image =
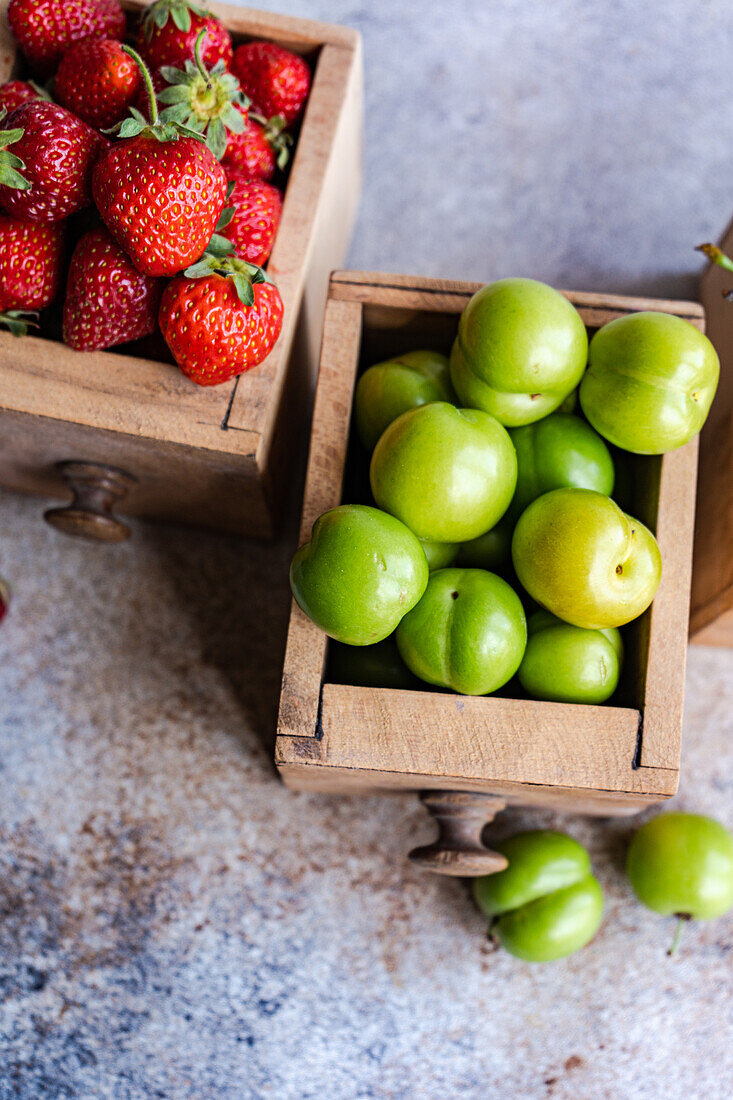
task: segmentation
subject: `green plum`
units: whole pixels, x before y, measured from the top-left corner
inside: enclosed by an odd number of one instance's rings
[[[453,402],[454,396],[450,380],[448,357],[437,352],[425,350],[415,350],[371,366],[360,377],[356,387],[354,403],[356,426],[361,441],[368,450],[372,450],[385,428],[405,411],[435,401]]]
[[[481,568],[495,573],[504,574],[511,569],[511,546],[514,524],[506,515],[501,521],[487,532],[475,539],[463,543],[458,550],[457,564],[464,567]]]
[[[416,605],[425,590],[429,574],[427,560],[418,539],[403,523],[383,511],[364,505],[342,505],[321,515],[313,525],[311,540],[297,551],[291,563],[290,582],[294,597],[305,614],[330,637],[350,645],[361,646],[377,643],[392,633],[402,617]]]
[[[546,284],[525,278],[508,278],[485,286],[472,297],[462,314],[450,359],[451,378],[460,402],[464,405],[481,409],[493,415],[504,425],[516,427],[539,420],[558,408],[579,383],[586,365],[588,345],[587,332],[579,313],[564,296]]]
[[[503,871],[475,879],[473,885],[474,897],[480,909],[493,920],[492,935],[513,955],[526,961],[543,962],[562,958],[585,946],[599,930],[603,911],[603,897],[600,885],[593,875],[588,853],[577,841],[563,834],[543,829],[521,833],[491,846],[508,858],[509,866]]]
[[[651,603],[661,580],[662,563],[659,548],[653,535],[643,524],[624,513],[610,498],[593,490],[566,488],[544,494],[529,505],[516,524],[512,544],[512,554],[515,571],[523,587],[540,605],[568,623],[591,630],[622,626],[642,614]]]
[[[580,385],[580,402],[587,419],[600,434],[620,448],[639,454],[660,454],[684,445],[699,432],[705,421],[717,387],[719,372],[719,361],[714,347],[704,334],[687,321],[673,315],[654,312],[640,312],[612,320],[596,333],[590,344],[588,369]]]
[[[517,453],[518,475],[515,493],[509,512],[516,519],[527,506],[540,495],[555,489],[570,487],[592,489],[610,496],[614,487],[614,465],[608,448],[598,433],[579,417],[568,413],[557,412],[535,423],[514,429],[509,432]]]
[[[332,642],[329,647],[329,678],[331,682],[367,687],[401,689],[418,689],[422,686],[408,669],[400,656],[393,634],[383,641],[373,645],[361,646],[353,646]]]
[[[424,595],[415,608],[404,617],[397,630],[396,639],[401,656],[411,671],[426,682],[448,688],[465,695],[484,695],[499,689],[514,675],[522,659],[526,643],[526,618],[520,600],[508,584],[500,578],[484,570],[449,568],[431,574]]]
[[[459,409],[449,403],[437,402],[408,411],[391,423],[381,436],[373,453],[370,471],[372,492],[378,505],[404,522],[419,538],[447,542],[462,542],[483,534],[497,523],[508,507],[516,486],[517,467],[515,450],[507,432],[491,415],[475,409]]]
[[[442,542],[426,539],[419,539],[425,553],[428,562],[429,570],[432,572],[447,567],[452,564],[455,560],[461,544],[456,543]]]
[[[518,674],[520,682],[529,695],[535,698],[550,701],[572,703],[601,704],[611,697],[617,687],[623,658],[623,645],[619,631],[614,628],[603,630],[588,630],[568,624],[546,611],[539,611],[530,616],[528,623],[528,643]]]
[[[722,824],[706,816],[680,812],[662,813],[646,823],[635,833],[628,851],[626,869],[634,891],[641,902],[657,913],[706,920],[721,916],[733,907],[733,836]]]

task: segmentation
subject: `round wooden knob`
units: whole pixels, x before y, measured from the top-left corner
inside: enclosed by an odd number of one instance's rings
[[[476,877],[504,870],[508,865],[506,858],[501,854],[486,847],[482,841],[482,831],[506,805],[505,801],[495,796],[469,792],[441,791],[425,791],[419,797],[439,825],[438,839],[431,845],[417,848],[409,853],[409,859],[422,869],[435,873],[460,877]]]
[[[136,483],[136,478],[124,471],[107,465],[82,461],[67,461],[56,464],[60,475],[72,491],[73,499],[69,505],[48,510],[44,514],[44,520],[56,529],[66,534],[95,541],[118,542],[126,540],[131,534],[130,528],[113,515],[113,509]]]

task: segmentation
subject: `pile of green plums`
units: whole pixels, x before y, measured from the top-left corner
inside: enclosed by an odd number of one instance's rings
[[[580,314],[563,295],[543,283],[512,277],[479,289],[463,311],[450,357],[420,349],[370,367],[359,378],[355,394],[355,424],[362,446],[371,453],[370,484],[375,506],[347,503],[324,514],[314,524],[311,540],[297,551],[291,566],[291,586],[299,606],[328,635],[346,647],[377,647],[394,634],[389,644],[364,656],[362,677],[358,657],[333,656],[355,683],[379,683],[379,663],[384,660],[384,683],[394,685],[396,653],[407,668],[404,683],[414,687],[413,678],[464,694],[485,695],[501,688],[516,675],[526,694],[542,700],[598,704],[610,698],[618,683],[624,653],[619,628],[641,615],[652,602],[661,578],[662,560],[653,532],[613,501],[615,470],[609,444],[636,454],[657,455],[684,444],[700,431],[715,393],[720,365],[711,343],[693,325],[673,315],[645,312],[619,317],[597,331],[590,343]]]
[[[586,945],[600,928],[603,911],[603,896],[599,882],[593,875],[588,852],[573,838],[550,830],[534,830],[491,845],[508,859],[506,870],[472,880],[475,902],[490,920],[491,937],[513,955],[525,961],[546,962],[566,956]],[[659,914],[676,916],[679,922],[716,918],[733,907],[733,836],[722,824],[706,816],[674,812],[660,815],[643,825],[634,835],[627,853],[626,871],[634,893],[643,904]],[[669,954],[676,948],[676,937]]]

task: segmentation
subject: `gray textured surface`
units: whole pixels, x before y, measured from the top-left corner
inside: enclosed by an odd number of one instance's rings
[[[557,823],[589,844],[607,895],[607,916],[597,941],[573,959],[535,969],[488,951],[482,924],[460,884],[420,877],[401,858],[430,828],[413,798],[358,800],[287,794],[272,776],[269,746],[287,604],[284,552],[191,532],[138,525],[128,547],[93,549],[64,540],[42,526],[38,500],[0,496],[0,569],[16,586],[14,612],[0,631],[0,1097],[331,1099],[366,1097],[512,1097],[575,1100],[724,1097],[732,1074],[731,919],[689,929],[678,959],[665,958],[671,927],[632,903],[620,869],[629,824],[514,813],[502,828]],[[482,278],[515,271],[578,287],[685,292],[696,261],[689,247],[720,229],[730,213],[733,124],[719,76],[729,52],[733,14],[718,3],[552,3],[351,3],[292,1],[291,11],[350,22],[365,31],[369,93],[366,195],[350,262],[365,267]],[[695,649],[690,658],[681,805],[718,815],[732,825],[733,654]]]

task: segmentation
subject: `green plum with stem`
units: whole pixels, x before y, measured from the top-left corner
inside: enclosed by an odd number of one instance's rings
[[[477,409],[460,409],[446,402],[436,402],[405,412],[389,425],[380,437],[372,456],[370,474],[372,492],[377,505],[400,519],[420,538],[443,542],[461,542],[481,535],[496,524],[508,508],[516,486],[517,467],[515,450],[507,432],[494,417]]]
[[[298,549],[291,562],[290,581],[293,595],[304,613],[322,630],[337,641],[356,646],[376,644],[393,633],[401,618],[415,606],[424,592],[429,574],[425,554],[417,538],[404,524],[390,514],[368,506],[354,504],[337,507],[321,515],[314,524],[310,541]]]
[[[426,682],[469,695],[483,695],[497,690],[510,680],[521,663],[526,643],[526,621],[522,604],[515,592],[504,580],[484,570],[449,568],[431,574],[424,594],[417,606],[402,619],[396,633],[397,644],[402,658],[414,674]]]
[[[613,493],[615,474],[613,460],[604,440],[586,421],[570,413],[556,412],[541,420],[509,431],[517,454],[518,473],[515,493],[509,512],[516,520],[530,503],[542,494],[556,489],[570,487],[592,489],[609,496]]]
[[[450,360],[451,379],[461,404],[487,411],[506,426],[516,427],[537,421],[556,410],[569,396],[579,383],[586,365],[588,346],[587,330],[575,307],[560,293],[544,283],[524,278],[508,278],[487,285],[474,294],[462,313]]]
[[[581,382],[579,396],[581,407],[590,424],[606,439],[618,447],[634,453],[648,455],[661,454],[682,446],[698,434],[706,419],[718,384],[720,362],[710,340],[688,321],[671,314],[643,311],[615,319],[597,331],[590,343],[588,368]]]
[[[518,834],[492,846],[507,858],[508,866],[504,871],[473,879],[474,897],[481,911],[491,919],[490,933],[509,953],[525,961],[548,962],[570,955],[590,942],[600,927],[603,913],[603,893],[593,873],[589,856],[585,848],[569,836],[549,830],[535,830]]]
[[[719,822],[703,815],[681,812],[662,813],[645,824],[634,835],[627,854],[626,871],[635,894],[644,905],[661,915],[675,915],[678,919],[677,932],[669,953],[674,954],[684,922],[688,920],[708,920],[721,916],[733,907],[733,835]]]
[[[371,451],[387,426],[400,415],[410,409],[436,401],[454,402],[455,398],[450,380],[448,356],[429,350],[414,350],[373,365],[361,375],[357,383],[354,400],[355,420],[359,436],[366,449]]]
[[[600,704],[608,700],[617,688],[623,660],[623,643],[618,629],[590,630],[568,624],[546,611],[541,610],[531,615],[528,621],[528,644],[517,675],[526,693],[534,698],[546,701],[585,704]]]
[[[519,581],[531,597],[544,608],[570,624],[592,630],[621,626],[640,616],[651,603],[661,580],[662,570],[661,554],[654,535],[639,521],[626,514],[608,497],[596,491],[576,488],[565,488],[546,493],[531,503],[517,522],[512,541],[512,558]]]

